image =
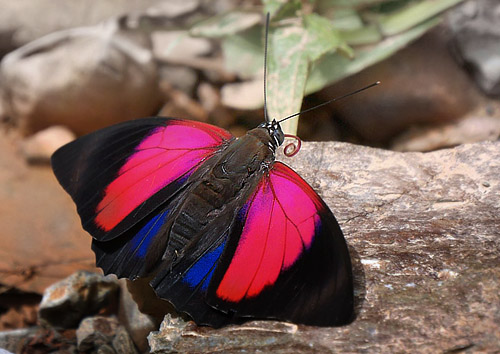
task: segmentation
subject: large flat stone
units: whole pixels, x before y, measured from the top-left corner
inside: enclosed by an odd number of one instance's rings
[[[495,352],[500,350],[500,198],[500,142],[484,142],[428,153],[399,153],[341,143],[305,143],[301,152],[294,158],[285,160],[321,194],[338,219],[349,245],[354,266],[357,318],[351,325],[338,328],[319,328],[265,321],[255,321],[239,326],[231,326],[217,330],[197,327],[191,323],[166,317],[159,332],[151,332],[149,340],[153,353],[217,351],[235,352],[259,350],[285,352],[441,352],[465,350],[472,352]]]

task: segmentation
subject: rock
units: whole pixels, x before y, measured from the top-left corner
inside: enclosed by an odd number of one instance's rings
[[[153,52],[155,57],[159,60],[170,61],[177,63],[197,57],[209,54],[213,50],[210,41],[204,38],[198,38],[190,37],[187,31],[157,31],[152,33]]]
[[[85,352],[91,352],[117,354],[136,354],[138,352],[126,329],[120,325],[119,321],[114,317],[95,316],[83,319],[76,331],[77,346],[78,350]]]
[[[124,279],[119,279],[120,287],[120,296],[118,312],[118,317],[121,324],[125,327],[133,341],[141,353],[146,352],[149,350],[147,339],[147,335],[152,331],[158,329],[158,323],[154,319],[147,315],[140,312],[137,304],[134,300],[129,291],[127,286],[128,280]]]
[[[23,340],[33,335],[37,332],[37,328],[31,327],[33,328],[27,328],[5,331],[0,331],[0,354],[13,353],[19,353],[21,350],[23,344]]]
[[[406,48],[387,59],[372,66],[319,92],[316,96],[320,98],[319,103],[346,94],[373,82],[381,81],[381,85],[330,105],[330,119],[337,121],[339,126],[350,128],[346,131],[357,138],[350,140],[370,145],[384,145],[410,127],[416,125],[449,123],[473,110],[481,99],[480,94],[471,82],[466,73],[456,62],[448,50],[449,39],[445,28],[437,27]],[[314,112],[300,118],[314,120]],[[316,139],[313,135],[310,139]]]
[[[159,2],[155,5],[147,9],[146,14],[152,16],[161,17],[165,17],[170,19],[185,15],[197,9],[200,4],[200,0],[171,0],[167,1]]]
[[[71,199],[58,183],[49,166],[29,166],[19,151],[20,137],[12,131],[8,134],[0,128],[0,223],[2,230],[2,237],[0,237],[0,282],[2,286],[40,294],[51,284],[72,274],[78,270],[95,270],[95,257],[90,247],[91,238],[82,228],[80,220]]]
[[[181,91],[187,95],[191,95],[195,88],[196,84],[198,80],[198,76],[193,69],[181,66],[163,65],[159,69],[160,81],[165,81],[169,83],[172,87]]]
[[[132,354],[139,353],[126,329],[121,325],[117,330],[115,336],[112,341],[112,345],[114,350],[117,354]],[[149,347],[146,346],[146,349],[139,351],[143,353],[149,352]]]
[[[127,288],[134,301],[137,305],[140,312],[149,316],[155,324],[155,328],[158,328],[166,313],[171,313],[177,314],[174,308],[168,301],[158,298],[150,285],[149,287],[150,278],[139,278],[135,280],[126,282]]]
[[[186,117],[192,120],[207,121],[208,117],[208,114],[204,108],[195,100],[183,92],[174,88],[167,82],[163,81],[161,85],[162,90],[167,101],[158,113],[158,116],[171,117],[175,117],[179,118]]]
[[[17,0],[13,2],[9,0],[0,0],[0,42],[0,56],[7,52],[52,32],[75,27],[95,25],[111,17],[119,16],[128,13],[140,13],[157,4],[161,4],[164,0],[122,0],[112,1],[90,0],[74,0],[70,2],[63,0],[39,0],[35,2],[28,0]]]
[[[16,353],[77,353],[76,343],[75,330],[65,330],[60,332],[51,327],[45,327],[41,326],[32,328],[33,332],[30,332],[20,340]]]
[[[487,94],[496,96],[500,95],[500,3],[496,0],[475,0],[468,1],[450,11],[448,15],[448,22],[453,33],[453,38],[452,42],[456,56],[466,69],[470,70],[479,87]]]
[[[206,327],[196,327],[193,323],[167,317],[159,330],[148,337],[153,353],[220,351],[229,352],[430,352],[497,352],[500,341],[500,293],[500,240],[497,233],[500,228],[499,206],[500,184],[500,141],[469,144],[428,153],[400,153],[342,143],[305,143],[297,156],[284,159],[317,190],[336,215],[350,248],[355,278],[356,318],[350,325],[336,328],[309,327],[270,321],[253,321],[240,326],[231,326],[216,330]]]
[[[110,346],[110,344],[115,336],[120,325],[117,319],[113,317],[97,316],[92,317],[88,317],[82,320],[77,330],[76,329],[77,346],[80,351],[88,351],[102,347]],[[102,348],[103,352],[109,352],[109,349]],[[112,347],[110,352],[113,352]]]
[[[398,151],[429,151],[461,144],[485,141],[494,141],[500,138],[500,116],[495,117],[473,114],[457,121],[456,123],[437,126],[415,127],[402,134],[395,139],[392,144],[391,149]]]
[[[77,134],[83,134],[125,120],[147,116],[156,112],[160,104],[161,96],[157,81],[157,66],[150,49],[149,37],[144,33],[131,27],[127,18],[121,18],[96,27],[77,28],[54,33],[30,43],[5,56],[0,65],[1,96],[6,114],[26,132],[34,132],[52,125],[64,125]]]
[[[210,84],[206,82],[201,82],[197,89],[197,96],[199,97],[200,103],[206,111],[211,112],[215,110],[220,104],[221,100],[219,92]]]
[[[260,108],[262,105],[263,87],[263,83],[262,79],[258,79],[239,83],[232,83],[224,85],[221,90],[221,99],[223,104],[229,107],[237,109],[248,110]]]
[[[60,147],[72,141],[76,138],[75,134],[63,126],[53,126],[36,133],[23,141],[21,147],[23,153],[27,161],[31,163],[43,163],[48,164],[53,153]]]
[[[72,328],[78,325],[78,324],[83,317],[100,312],[110,312],[117,306],[118,286],[116,277],[112,276],[104,276],[97,274],[83,271],[78,272],[46,289],[40,305],[39,314],[40,321],[47,323],[55,327],[66,328]]]

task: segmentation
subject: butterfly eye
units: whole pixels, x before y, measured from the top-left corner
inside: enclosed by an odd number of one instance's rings
[[[285,136],[279,125],[278,125],[276,129],[273,129],[270,133],[272,137],[276,147],[280,146],[284,141]]]

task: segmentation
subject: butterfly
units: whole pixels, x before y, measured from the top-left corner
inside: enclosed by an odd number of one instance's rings
[[[353,320],[353,276],[348,247],[338,223],[329,208],[313,189],[291,168],[275,159],[275,151],[286,139],[279,123],[312,108],[277,121],[268,119],[266,101],[266,59],[264,59],[264,104],[265,122],[238,139],[222,128],[201,122],[161,117],[146,118],[122,123],[93,132],[62,147],[53,154],[51,161],[57,179],[76,204],[83,228],[93,236],[92,248],[96,256],[96,264],[106,273],[132,279],[148,277],[157,296],[170,302],[178,311],[188,314],[197,324],[218,327],[251,319],[275,319],[316,326],[333,326],[346,324]],[[375,86],[378,82],[362,89],[324,103],[317,107]],[[267,50],[269,18],[266,14],[265,54]],[[299,150],[286,150],[284,154],[293,155]]]
[[[127,278],[152,277],[150,284],[158,296],[169,301],[178,311],[186,313],[198,324],[218,327],[251,319],[275,319],[316,326],[331,326],[349,323],[353,316],[353,288],[351,262],[345,239],[335,217],[322,199],[300,176],[284,163],[275,160],[275,152],[285,139],[279,123],[274,120],[260,125],[238,139],[227,131],[212,125],[195,121],[156,117],[124,122],[86,135],[60,148],[52,157],[52,167],[59,182],[75,201],[84,229],[93,236],[92,248],[96,256],[96,263],[104,272]]]

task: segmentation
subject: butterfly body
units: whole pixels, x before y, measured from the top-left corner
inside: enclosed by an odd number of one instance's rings
[[[170,221],[165,228],[165,237],[159,238],[154,248],[164,250],[163,263],[172,264],[178,258],[182,258],[186,252],[192,252],[199,240],[208,237],[206,233],[213,233],[218,224],[230,227],[227,223],[218,223],[217,220],[234,220],[239,201],[247,199],[252,189],[260,179],[274,159],[276,144],[270,137],[265,128],[259,127],[250,131],[244,136],[221,148],[220,153],[204,163],[203,167],[191,175],[186,183],[189,187],[178,197],[178,203],[170,209]],[[223,230],[215,232],[219,234]],[[152,260],[147,264],[153,264]],[[152,266],[147,269],[151,270]]]
[[[327,326],[344,324],[352,320],[353,312],[352,274],[349,253],[341,231],[331,211],[311,187],[286,165],[275,161],[275,151],[285,138],[277,122],[263,124],[237,139],[224,130],[204,123],[165,118],[150,118],[119,124],[80,138],[57,151],[51,160],[58,180],[75,201],[83,226],[92,236],[96,262],[105,272],[132,279],[147,276],[152,278],[151,285],[159,297],[170,301],[178,310],[189,314],[197,323],[217,327],[251,318],[272,318],[307,324]]]

